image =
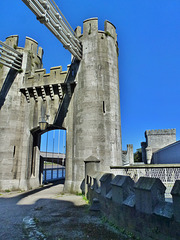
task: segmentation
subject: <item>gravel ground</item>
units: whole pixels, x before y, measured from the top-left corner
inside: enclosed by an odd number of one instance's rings
[[[124,239],[116,229],[110,226],[102,220],[99,212],[93,212],[89,211],[89,207],[85,200],[80,196],[68,194],[63,194],[63,184],[50,184],[42,188],[27,192],[0,192],[0,240],[19,240],[23,239],[28,240],[28,239],[35,240],[39,239],[56,240],[76,240],[80,239],[85,240],[113,240]]]

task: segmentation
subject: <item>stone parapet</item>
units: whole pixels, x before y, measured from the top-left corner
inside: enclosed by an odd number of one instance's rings
[[[138,182],[134,185],[132,179],[126,176],[122,176],[116,175],[111,184],[111,190],[108,185],[104,184],[104,181],[101,181],[101,188],[104,187],[104,193],[111,191],[111,198],[109,198],[109,194],[99,194],[92,188],[90,184],[88,186],[88,196],[90,201],[94,206],[94,202],[98,203],[98,208],[105,217],[125,233],[131,233],[131,239],[148,239],[146,240],[155,239],[157,240],[162,239],[166,240],[170,239],[173,240],[180,239],[180,234],[179,229],[180,225],[179,210],[179,199],[175,199],[174,198],[175,194],[179,198],[180,193],[179,190],[180,181],[176,182],[172,191],[173,196],[173,203],[166,202],[164,196],[165,187],[159,178],[140,178]],[[101,179],[107,180],[110,174],[104,174]],[[92,176],[88,176],[90,180]],[[115,186],[115,191],[112,190]]]
[[[146,130],[145,132],[145,136],[154,135],[176,135],[176,129],[159,129],[157,130]]]
[[[111,182],[114,177],[114,175],[112,174],[107,174],[109,173],[105,174],[100,178],[101,186],[101,194],[102,196],[106,196],[109,192],[111,189]]]
[[[160,180],[161,179],[155,178],[141,177],[135,185],[134,187],[135,189],[135,198],[136,202],[135,207],[136,205],[136,210],[150,214],[152,214],[155,207],[158,203],[163,202],[164,202],[165,198],[164,197],[165,190],[166,188]]]
[[[111,183],[112,187],[112,201],[118,203],[122,204],[125,199],[127,199],[128,196],[133,194],[134,192],[133,185],[134,187],[134,181],[128,176],[117,175],[112,181]]]
[[[176,181],[173,187],[171,192],[173,200],[173,207],[174,217],[176,221],[180,222],[180,180],[176,180]]]

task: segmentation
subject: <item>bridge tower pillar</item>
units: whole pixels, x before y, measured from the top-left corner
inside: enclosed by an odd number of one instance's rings
[[[17,51],[23,54],[22,68],[22,72],[18,72],[5,66],[0,65],[0,138],[0,190],[6,190],[21,189],[25,190],[39,186],[39,148],[40,142],[38,136],[34,137],[31,131],[34,120],[36,116],[35,108],[34,105],[31,111],[31,105],[28,105],[26,99],[20,91],[20,88],[24,85],[26,73],[33,74],[35,70],[42,67],[42,60],[43,52],[42,48],[38,47],[38,43],[34,40],[26,36],[25,47],[18,47],[18,35],[14,35],[6,38],[6,44],[17,49]],[[30,114],[32,112],[35,114]]]
[[[118,53],[117,36],[115,26],[108,21],[105,21],[104,31],[98,31],[98,18],[91,18],[91,19],[85,20],[83,24],[83,33],[81,36],[80,27],[78,27],[77,32],[82,42],[83,50],[83,55],[76,77],[77,85],[74,92],[73,99],[69,107],[69,116],[66,121],[67,137],[67,153],[65,190],[74,192],[79,191],[82,182],[85,176],[85,165],[84,161],[95,159],[100,162],[99,165],[99,171],[105,172],[110,170],[110,165],[122,165],[122,159],[121,154],[122,150],[121,141],[120,99],[119,96],[119,85],[118,62]]]

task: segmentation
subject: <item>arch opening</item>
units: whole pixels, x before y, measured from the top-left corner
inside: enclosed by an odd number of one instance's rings
[[[66,155],[66,130],[62,129],[58,129],[54,130],[50,130],[46,132],[41,135],[40,154],[40,182],[43,183],[43,184],[61,180],[65,180],[65,175]]]

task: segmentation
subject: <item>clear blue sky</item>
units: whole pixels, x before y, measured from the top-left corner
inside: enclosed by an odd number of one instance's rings
[[[156,129],[177,128],[177,140],[180,140],[180,109],[179,105],[180,101],[180,0],[101,0],[97,1],[87,0],[71,0],[65,1],[55,0],[63,13],[74,29],[79,25],[82,26],[84,20],[91,17],[99,17],[99,29],[103,31],[104,20],[109,20],[115,25],[117,29],[119,49],[119,70],[122,132],[122,137],[123,149],[125,149],[127,144],[133,143],[135,149],[140,147],[140,142],[144,140],[144,131],[148,129]],[[18,34],[20,38],[19,45],[24,46],[25,35],[34,38],[45,51],[44,58],[44,67],[49,71],[50,67],[62,65],[64,70],[70,62],[70,53],[66,50],[61,45],[46,27],[38,22],[35,17],[21,0],[0,0],[0,20],[1,24],[0,33],[0,38],[3,42],[7,36],[14,34]]]

